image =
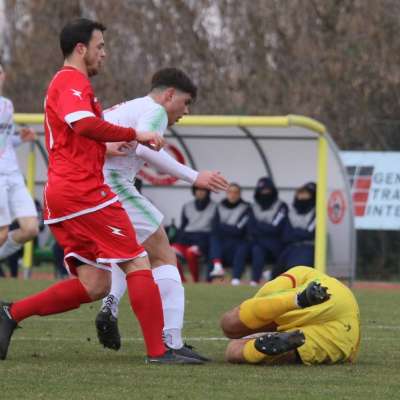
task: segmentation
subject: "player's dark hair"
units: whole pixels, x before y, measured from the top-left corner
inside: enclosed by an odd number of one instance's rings
[[[60,45],[64,58],[68,57],[73,51],[78,43],[88,44],[92,36],[93,30],[98,30],[104,32],[107,28],[102,24],[98,22],[83,18],[79,18],[71,21],[66,24],[63,28],[60,34]]]
[[[175,68],[165,68],[158,71],[153,75],[151,83],[151,90],[172,87],[182,92],[190,94],[193,100],[196,99],[197,93],[197,87],[192,81],[182,70]]]
[[[239,189],[240,192],[242,190],[240,185],[239,184],[235,182],[231,182],[229,185],[229,187],[234,187],[238,189]]]

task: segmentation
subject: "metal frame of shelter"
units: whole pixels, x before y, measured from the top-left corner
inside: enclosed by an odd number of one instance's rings
[[[175,140],[185,153],[188,163],[193,168],[198,170],[199,166],[193,151],[188,144],[188,140],[216,139],[234,141],[238,136],[225,133],[222,135],[212,132],[212,128],[231,127],[240,130],[242,134],[241,139],[246,138],[252,143],[267,175],[274,179],[273,167],[266,153],[260,143],[264,140],[282,140],[283,138],[291,140],[312,140],[317,142],[316,174],[317,188],[316,221],[315,254],[315,268],[325,272],[327,268],[327,245],[328,241],[327,226],[327,200],[329,171],[328,170],[328,153],[332,154],[335,162],[343,177],[343,192],[347,202],[347,210],[350,214],[349,219],[349,229],[350,253],[348,271],[346,278],[353,279],[355,274],[356,246],[356,235],[352,213],[351,194],[349,185],[347,181],[346,172],[341,161],[337,147],[327,131],[326,127],[317,121],[307,117],[295,115],[281,116],[214,116],[186,116],[177,124],[169,129],[166,137]],[[34,194],[35,188],[35,150],[31,148],[28,158],[26,178],[29,190]],[[34,125],[43,125],[43,114],[16,114],[14,119],[17,124]],[[285,136],[281,129],[294,127],[306,130],[308,135],[295,135]],[[253,129],[262,128],[277,128],[278,133],[264,136],[260,133],[255,135]],[[32,250],[28,244],[25,248],[24,265],[29,267],[32,262]],[[210,131],[206,134],[186,131],[196,127],[201,127]],[[42,143],[38,142],[38,151],[45,157]],[[280,182],[276,182],[278,187]],[[312,133],[311,137],[308,133]]]

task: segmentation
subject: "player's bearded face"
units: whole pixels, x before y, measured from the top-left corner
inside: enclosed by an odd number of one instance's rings
[[[102,66],[106,54],[105,52],[103,35],[101,31],[95,30],[92,35],[92,37],[88,44],[86,52],[84,56],[84,60],[87,68],[88,74],[90,76],[96,75],[99,71]]]
[[[190,106],[192,103],[192,98],[189,93],[185,93],[175,90],[175,91],[171,98],[170,103],[167,110],[168,114],[168,125],[172,125],[178,121],[182,116],[189,114],[190,110]]]

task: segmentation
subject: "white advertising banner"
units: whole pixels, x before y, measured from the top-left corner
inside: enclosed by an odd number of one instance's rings
[[[396,230],[400,229],[400,152],[372,152],[344,151],[339,153],[347,170],[350,181],[355,219],[355,225],[357,229],[388,230]]]

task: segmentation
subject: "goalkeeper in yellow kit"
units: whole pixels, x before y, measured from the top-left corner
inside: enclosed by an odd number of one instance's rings
[[[226,351],[226,360],[234,363],[254,363],[281,364],[285,363],[322,364],[330,364],[354,361],[357,354],[360,340],[360,322],[358,305],[350,289],[336,279],[309,267],[298,266],[291,269],[266,284],[251,298],[245,301],[239,306],[224,314],[221,320],[221,326],[226,336],[231,339]]]

